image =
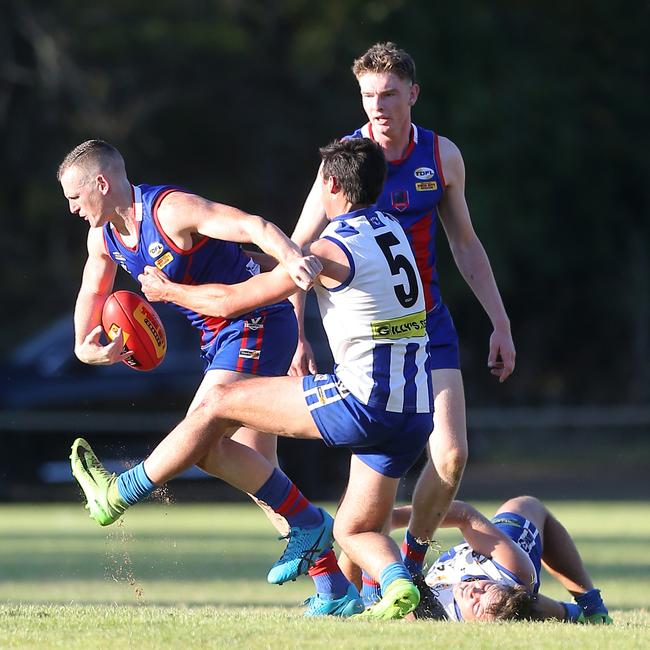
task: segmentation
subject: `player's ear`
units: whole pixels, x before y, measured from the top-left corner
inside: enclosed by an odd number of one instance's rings
[[[107,178],[102,174],[98,174],[95,178],[96,185],[98,189],[103,195],[107,194],[110,188],[110,184]]]
[[[412,107],[415,104],[419,96],[420,91],[420,87],[418,83],[413,83],[411,86],[409,96],[409,103]]]
[[[336,194],[340,192],[341,191],[341,187],[339,183],[337,178],[334,176],[330,176],[328,180],[328,188],[331,194]]]

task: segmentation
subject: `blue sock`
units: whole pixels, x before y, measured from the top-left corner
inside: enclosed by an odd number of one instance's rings
[[[601,597],[600,590],[596,588],[594,588],[580,595],[573,598],[581,609],[585,616],[591,616],[595,614],[608,614],[608,611]]]
[[[401,548],[402,557],[405,565],[411,574],[423,573],[424,560],[428,549],[428,544],[420,544],[415,537],[407,530]]]
[[[309,576],[313,579],[316,591],[322,596],[327,596],[334,599],[342,597],[347,593],[350,583],[340,569],[334,551],[330,549],[319,557],[314,564],[308,571]]]
[[[565,610],[566,616],[566,621],[576,623],[578,619],[582,613],[582,609],[577,605],[573,603],[564,602],[560,601],[563,606]]]
[[[121,474],[117,480],[117,488],[120,496],[127,504],[132,505],[144,499],[150,495],[157,486],[150,480],[146,473],[144,466],[144,462],[141,463]]]
[[[409,572],[403,562],[393,562],[385,567],[382,571],[379,577],[379,581],[382,594],[385,594],[388,586],[394,581],[398,579],[405,579],[411,582],[411,577]]]
[[[379,583],[372,578],[369,574],[362,570],[362,588],[361,595],[365,606],[370,606],[377,602],[381,599],[381,592]]]
[[[298,526],[308,528],[316,527],[323,522],[323,517],[319,509],[309,502],[292,482],[279,468],[275,468],[268,479],[254,495],[258,499],[266,503],[278,514],[285,518],[291,527]]]

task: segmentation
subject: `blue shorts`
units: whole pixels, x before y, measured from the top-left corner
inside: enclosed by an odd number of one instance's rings
[[[450,312],[443,303],[439,303],[436,307],[427,314],[427,331],[429,339],[430,369],[460,369],[459,349],[458,336]]]
[[[538,592],[540,584],[541,560],[543,551],[541,538],[539,532],[533,523],[516,513],[506,512],[499,512],[491,520],[494,525],[516,543],[529,557],[535,569],[535,583],[533,589],[534,593]]]
[[[309,375],[303,378],[303,389],[306,403],[326,445],[334,447],[346,447],[364,463],[382,475],[394,478],[401,478],[420,456],[427,443],[433,424],[432,413],[394,413],[364,405],[343,387],[336,375],[330,374]]]
[[[288,302],[288,306],[270,311],[261,308],[243,318],[233,321],[221,329],[211,343],[200,353],[206,364],[204,371],[220,369],[262,376],[285,376],[291,364],[297,343],[298,331],[296,317],[293,309]]]

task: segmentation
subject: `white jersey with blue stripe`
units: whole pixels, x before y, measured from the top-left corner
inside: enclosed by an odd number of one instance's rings
[[[315,289],[324,326],[335,361],[335,373],[345,388],[363,404],[389,412],[404,413],[432,413],[433,404],[430,374],[428,370],[428,343],[424,294],[414,257],[404,230],[392,216],[367,208],[336,217],[328,224],[321,236],[338,245],[346,254],[350,267],[350,276],[339,286],[329,290],[318,284]]]
[[[451,620],[456,621],[463,621],[460,610],[454,598],[453,589],[454,585],[463,582],[482,580],[490,580],[506,585],[513,586],[521,583],[514,574],[490,558],[475,552],[465,541],[448,550],[440,556],[428,571],[425,580]]]

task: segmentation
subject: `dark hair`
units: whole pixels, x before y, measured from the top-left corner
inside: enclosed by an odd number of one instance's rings
[[[123,158],[117,149],[108,143],[100,139],[91,139],[78,145],[67,154],[59,166],[57,173],[57,179],[60,180],[65,171],[72,166],[80,166],[87,170],[93,165],[98,165],[114,163],[121,163],[122,167],[124,164]]]
[[[347,199],[354,205],[361,205],[366,206],[375,203],[383,188],[387,171],[385,158],[381,147],[369,138],[351,138],[339,141],[335,141],[319,149],[322,160],[322,173],[325,180],[334,176]]]
[[[354,74],[357,79],[365,73],[395,73],[398,77],[408,80],[412,83],[416,83],[416,70],[414,61],[410,55],[405,51],[401,49],[393,42],[386,42],[382,43],[377,43],[370,47],[367,51],[354,61],[352,68]]]
[[[493,616],[495,620],[525,620],[533,618],[533,604],[535,600],[535,596],[527,588],[522,585],[506,586],[508,585],[498,585],[498,593],[501,594],[492,601],[486,611]]]

